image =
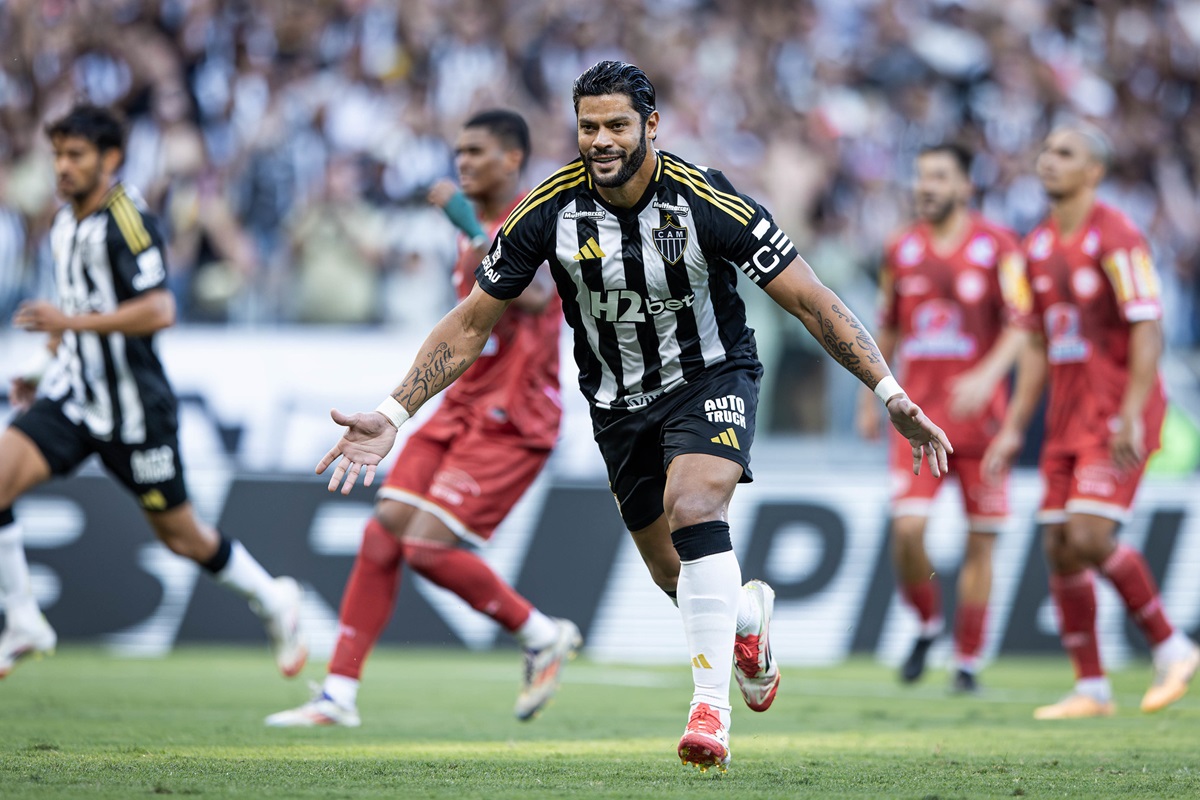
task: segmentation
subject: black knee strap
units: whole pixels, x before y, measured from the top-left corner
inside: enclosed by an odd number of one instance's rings
[[[728,522],[717,520],[684,527],[672,532],[672,542],[682,561],[693,561],[709,555],[731,551],[732,547]]]
[[[15,518],[12,507],[8,508],[0,509],[0,528],[13,524],[15,522]]]

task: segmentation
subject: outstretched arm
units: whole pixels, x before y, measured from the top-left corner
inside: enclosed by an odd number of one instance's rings
[[[935,476],[941,476],[948,469],[947,454],[954,451],[942,430],[930,421],[899,387],[871,335],[837,295],[821,283],[806,262],[799,258],[765,287],[768,294],[783,308],[798,318],[831,356],[881,398],[888,409],[892,424],[913,445],[914,473],[919,473],[922,457],[927,457]]]
[[[364,472],[364,485],[371,486],[376,468],[393,446],[399,426],[431,398],[452,383],[478,358],[493,328],[510,301],[497,300],[476,285],[470,295],[439,321],[418,350],[419,354],[403,380],[375,410],[348,415],[334,409],[331,413],[333,421],[348,428],[339,441],[329,450],[316,467],[318,475],[341,457],[327,488],[333,492],[340,484],[342,494],[349,494],[357,481],[360,471]]]

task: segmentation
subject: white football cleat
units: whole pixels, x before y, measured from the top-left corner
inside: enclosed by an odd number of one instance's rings
[[[15,667],[20,660],[30,656],[40,657],[44,654],[53,654],[57,643],[57,634],[42,614],[38,613],[35,617],[17,623],[9,619],[3,632],[0,636],[0,679],[6,677]]]
[[[303,591],[298,582],[290,577],[278,577],[274,579],[276,591],[276,606],[268,611],[256,600],[251,600],[251,606],[264,622],[279,670],[287,678],[295,677],[301,671],[307,660],[308,651],[301,628],[300,619]]]
[[[748,632],[736,635],[734,649],[737,682],[748,707],[759,712],[767,710],[775,698],[780,680],[779,668],[772,658],[769,640],[769,632],[775,596],[770,586],[761,580],[751,580],[744,585],[743,589],[759,612],[759,623]]]
[[[706,703],[698,703],[691,711],[687,725],[678,746],[678,754],[683,764],[696,766],[702,773],[715,766],[722,772],[726,771],[732,759],[728,744],[728,728],[722,720],[719,711]]]
[[[1200,647],[1189,641],[1187,650],[1178,658],[1170,660],[1156,659],[1154,682],[1145,694],[1141,703],[1141,711],[1148,713],[1153,713],[1161,710],[1181,699],[1187,692],[1188,686],[1200,667]]]
[[[564,662],[575,657],[583,641],[580,631],[573,622],[563,619],[554,619],[558,629],[558,636],[554,644],[536,651],[526,650],[522,686],[513,711],[519,720],[526,721],[534,717],[553,697],[558,687]]]
[[[327,726],[360,727],[361,721],[356,708],[340,706],[325,693],[320,685],[312,683],[313,696],[310,701],[296,708],[275,713],[265,718],[265,724],[270,727],[310,727]]]

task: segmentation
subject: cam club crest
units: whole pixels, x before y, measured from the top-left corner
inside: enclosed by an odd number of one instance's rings
[[[666,215],[663,227],[652,229],[652,235],[653,243],[665,262],[674,265],[679,262],[687,248],[688,234],[687,229],[675,224],[671,215]]]

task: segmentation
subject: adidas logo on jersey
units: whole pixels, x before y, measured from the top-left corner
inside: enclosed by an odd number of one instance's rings
[[[733,428],[729,427],[718,435],[711,438],[712,442],[726,445],[734,448],[740,450],[740,444]]]
[[[597,259],[602,258],[606,255],[601,249],[594,237],[589,237],[578,253],[573,256],[574,260],[579,261],[587,259]]]
[[[712,666],[706,658],[704,654],[701,653],[691,660],[692,666],[695,668],[712,669]]]

